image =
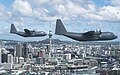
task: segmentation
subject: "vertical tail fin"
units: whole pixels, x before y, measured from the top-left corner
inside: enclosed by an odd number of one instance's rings
[[[59,19],[57,19],[56,24],[55,34],[60,35],[62,35],[67,32],[67,31],[64,26],[61,20]]]
[[[11,24],[10,34],[11,33],[16,33],[17,31],[14,25],[15,24]]]

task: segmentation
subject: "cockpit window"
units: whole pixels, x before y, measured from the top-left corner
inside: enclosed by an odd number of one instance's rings
[[[113,35],[115,34],[111,33],[109,34]]]

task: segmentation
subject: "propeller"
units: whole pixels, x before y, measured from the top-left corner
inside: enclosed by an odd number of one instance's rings
[[[101,34],[102,33],[100,28],[99,33]]]
[[[101,30],[100,28],[100,30],[96,30],[95,33],[96,35],[100,35],[102,33]]]
[[[31,31],[34,32],[35,32],[35,30]]]

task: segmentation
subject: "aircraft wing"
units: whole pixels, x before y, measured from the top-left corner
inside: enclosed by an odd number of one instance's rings
[[[93,36],[95,31],[89,31],[85,33],[82,34],[87,37],[89,36]]]

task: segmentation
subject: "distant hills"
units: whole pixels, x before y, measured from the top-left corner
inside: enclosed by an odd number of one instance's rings
[[[99,44],[103,44],[101,45],[106,44],[112,44],[116,45],[120,44],[119,40],[118,42],[105,41],[107,42],[103,41],[96,41],[98,42],[94,41],[82,42],[74,41],[76,42],[70,41],[63,41],[59,39],[52,39],[52,44],[74,44],[72,43],[77,44],[96,44],[94,45]],[[0,39],[0,41],[1,41],[6,44],[13,44],[20,43],[20,42],[24,43],[26,42],[14,40],[10,40]],[[29,41],[26,43],[38,44],[36,43],[43,44],[49,44],[49,39],[44,39],[46,40],[38,41]]]

